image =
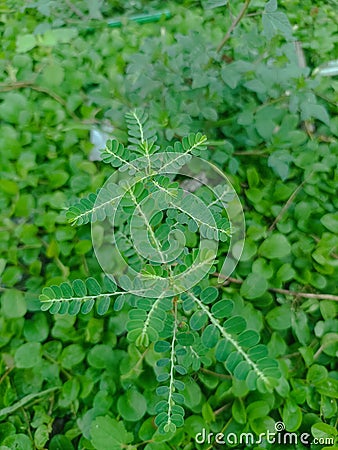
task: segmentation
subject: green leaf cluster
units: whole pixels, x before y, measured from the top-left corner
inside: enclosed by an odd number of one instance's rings
[[[320,76],[319,68],[338,58],[335,2],[304,0],[300,9],[298,1],[252,2],[219,53],[217,47],[245,2],[199,1],[167,2],[169,13],[157,22],[140,24],[128,18],[163,10],[163,2],[136,0],[132,2],[72,1],[7,1],[1,6],[0,111],[0,448],[103,449],[135,447],[147,449],[196,448],[195,435],[202,430],[230,433],[275,431],[274,423],[283,420],[287,432],[308,433],[314,438],[335,437],[337,409],[337,301],[337,193],[337,82],[335,76]],[[178,155],[166,168],[178,171],[193,158],[184,152],[198,141],[201,146],[190,153],[207,159],[228,175],[244,207],[247,229],[242,255],[240,241],[231,250],[241,259],[230,279],[219,285],[217,275],[229,250],[231,232],[221,204],[216,204],[212,193],[197,181],[188,185],[161,172],[145,184],[141,177],[169,162],[162,149]],[[163,245],[163,255],[186,249],[173,274],[157,265],[144,265],[138,253],[151,251],[151,246],[132,248],[127,222],[135,200],[149,212],[155,212],[157,203],[173,207],[154,215],[149,226]],[[168,278],[184,273],[196,256],[201,234],[220,240],[214,264],[195,289],[161,298]],[[121,280],[126,264],[142,276],[142,282],[156,291],[148,298],[137,296],[133,273],[122,279],[125,289],[115,288],[111,277],[105,280],[92,248],[92,238],[109,270]],[[192,219],[188,215],[190,202],[179,212],[181,182],[199,199],[198,206],[208,205],[214,217],[203,224],[201,214]],[[98,153],[89,139],[93,130],[109,133],[109,140],[100,153],[106,164],[96,161]],[[130,192],[122,181],[127,177],[139,180]],[[221,186],[214,190],[219,198],[231,199]],[[115,213],[117,225],[111,233],[108,218]],[[144,202],[144,196],[153,194],[156,203]],[[106,25],[112,20],[121,22],[119,28]],[[116,178],[104,184],[116,168]],[[263,443],[265,449],[275,448],[277,444]],[[109,245],[118,246],[123,259]],[[55,313],[40,312],[41,305]],[[206,134],[209,143],[199,141]]]

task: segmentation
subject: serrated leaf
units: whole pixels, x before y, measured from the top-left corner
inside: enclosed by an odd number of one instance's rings
[[[288,18],[285,13],[278,11],[272,12],[264,12],[262,17],[263,31],[264,34],[268,40],[272,39],[276,35],[281,34],[287,39],[292,39],[292,28]]]

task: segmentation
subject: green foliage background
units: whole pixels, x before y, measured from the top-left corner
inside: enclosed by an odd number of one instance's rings
[[[238,1],[211,9],[212,1],[169,2],[170,19],[141,25],[124,19],[128,16],[163,9],[163,2],[41,1],[32,2],[9,1],[0,7],[1,50],[0,65],[0,262],[1,286],[0,337],[0,449],[120,449],[124,444],[149,450],[209,448],[195,443],[194,436],[203,428],[216,432],[264,431],[282,419],[288,431],[311,432],[317,438],[336,434],[338,375],[334,365],[337,357],[337,299],[319,298],[322,294],[337,295],[337,153],[338,120],[336,114],[338,83],[335,77],[320,77],[315,68],[337,58],[336,2],[293,1],[281,1],[277,12],[273,2],[251,1],[246,15],[219,53],[216,49],[243,5]],[[270,357],[277,358],[288,381],[272,395],[246,391],[243,385],[230,377],[223,365],[212,358],[197,374],[185,376],[186,422],[174,435],[159,435],[153,422],[156,381],[153,369],[156,358],[153,348],[143,352],[125,338],[126,310],[100,317],[95,312],[77,317],[40,313],[39,295],[43,286],[90,276],[100,279],[100,269],[93,254],[89,227],[73,228],[66,221],[64,210],[78,198],[101,187],[111,170],[91,158],[90,129],[113,126],[113,135],[126,143],[125,112],[139,106],[146,109],[156,125],[162,145],[192,132],[203,131],[210,140],[208,158],[228,174],[242,201],[246,213],[247,237],[241,262],[232,276],[237,280],[221,288],[235,302],[268,346]],[[301,41],[308,66],[300,67],[293,40]],[[122,28],[107,27],[106,20],[122,16]],[[320,294],[302,297],[284,291]]]

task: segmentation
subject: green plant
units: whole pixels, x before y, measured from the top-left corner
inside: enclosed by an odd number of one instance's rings
[[[121,310],[126,302],[130,312],[126,326],[129,341],[144,349],[152,343],[156,352],[165,354],[155,362],[157,381],[167,385],[157,387],[157,394],[165,398],[156,405],[157,414],[155,422],[161,432],[175,432],[177,426],[183,426],[184,396],[180,393],[186,385],[178,377],[197,372],[201,367],[210,365],[212,358],[224,363],[227,370],[248,389],[270,392],[278,385],[281,374],[277,361],[269,357],[266,345],[260,343],[260,334],[248,325],[240,308],[234,308],[234,303],[208,282],[210,274],[215,271],[215,259],[224,253],[224,248],[217,254],[214,242],[227,240],[230,232],[228,220],[224,215],[233,195],[225,184],[212,188],[196,190],[200,197],[184,191],[175,180],[175,176],[185,175],[184,166],[194,164],[193,155],[200,155],[205,149],[206,137],[201,134],[191,134],[173,146],[160,151],[154,130],[146,121],[147,116],[138,110],[127,114],[129,144],[126,148],[116,140],[109,141],[101,154],[104,162],[128,175],[113,183],[110,178],[97,194],[91,194],[69,209],[66,216],[73,225],[107,220],[107,226],[113,229],[113,234],[100,238],[100,243],[93,242],[101,264],[107,274],[103,289],[92,276],[85,281],[79,280],[45,288],[40,298],[43,310],[61,314],[89,313],[95,304],[98,315],[106,313],[113,297],[115,311]],[[106,253],[110,242],[122,250],[119,255],[114,251]],[[121,289],[117,290],[116,279]],[[104,253],[100,256],[100,247]]]
[[[9,0],[1,6],[0,111],[0,277],[0,446],[27,450],[49,448],[110,450],[127,446],[155,450],[210,448],[194,439],[201,430],[233,436],[249,430],[258,435],[283,420],[287,432],[310,433],[315,437],[334,435],[336,426],[338,376],[335,364],[337,349],[337,150],[338,122],[335,116],[338,91],[336,77],[319,77],[314,68],[338,57],[334,1],[294,1],[269,2],[253,1],[225,2],[189,0],[167,3],[172,19],[142,26],[127,22],[119,29],[108,28],[105,19],[152,11],[162,6],[159,1],[111,2],[59,2]],[[111,165],[88,160],[92,149],[88,130],[108,125],[119,142],[128,142],[124,114],[132,107],[146,107],[159,137],[157,143],[162,149],[191,132],[203,131],[211,139],[203,156],[227,173],[243,205],[247,228],[243,252],[232,276],[220,287],[218,276],[230,242],[219,242],[217,273],[210,273],[203,287],[218,286],[220,298],[229,298],[234,304],[233,314],[242,313],[250,329],[257,330],[272,359],[278,359],[284,382],[271,393],[248,390],[214,358],[214,349],[209,350],[199,371],[178,376],[185,384],[185,424],[174,433],[159,434],[153,421],[157,399],[154,366],[159,357],[151,343],[145,350],[127,340],[128,300],[118,314],[111,308],[101,317],[94,308],[87,314],[46,314],[41,312],[38,298],[43,286],[51,286],[92,276],[103,286],[102,271],[92,250],[90,223],[76,229],[67,222],[64,210],[70,204],[102,186],[111,172]],[[97,247],[111,232],[107,221],[92,223],[92,235]],[[282,12],[281,28],[271,27],[276,34],[267,40],[261,15],[269,14],[270,27]],[[294,41],[304,48],[306,67],[300,68]],[[232,252],[239,257],[241,244],[239,239]],[[277,448],[277,444],[264,443],[266,448]],[[286,20],[291,21],[293,37]],[[200,190],[193,193],[204,198]]]

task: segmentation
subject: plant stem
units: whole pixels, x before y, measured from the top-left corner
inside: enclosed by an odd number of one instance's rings
[[[338,301],[338,296],[330,294],[310,293],[302,292],[298,292],[285,289],[277,288],[268,288],[269,291],[286,295],[290,295],[296,297],[310,298],[314,298],[320,300],[327,300]],[[230,277],[225,278],[225,282],[221,284],[223,285],[228,283],[241,284],[245,281]],[[223,277],[221,273],[216,272],[211,275],[213,276],[222,277]]]
[[[305,178],[302,183],[294,190],[285,204],[271,225],[268,230],[270,232],[274,229],[276,225],[288,209],[299,192],[302,188],[309,177]]]
[[[79,117],[75,115],[73,111],[69,110],[69,109],[65,100],[57,94],[49,89],[41,86],[35,85],[30,82],[16,82],[9,84],[0,84],[0,92],[5,92],[17,89],[29,88],[38,92],[45,93],[63,106],[67,112],[74,120],[78,121]]]
[[[41,397],[55,391],[60,389],[60,387],[54,387],[37,393],[34,393],[27,395],[14,404],[10,406],[0,410],[0,417],[2,416],[6,416],[12,413],[18,409],[22,407],[34,399]]]
[[[217,48],[217,52],[219,53],[226,43],[230,38],[232,32],[244,16],[247,9],[248,9],[250,2],[250,0],[245,0],[245,1],[241,10],[238,15],[233,21],[231,25],[223,39]]]

